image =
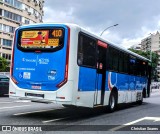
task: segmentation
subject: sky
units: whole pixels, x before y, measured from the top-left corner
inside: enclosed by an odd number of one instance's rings
[[[100,35],[104,29],[108,27],[113,25],[118,24],[118,26],[110,28],[103,33],[101,37],[104,39],[109,41],[117,45],[121,45],[124,47],[128,48],[133,45],[140,44],[142,39],[150,35],[150,33],[156,33],[156,31],[160,31],[160,0],[45,0],[44,7],[44,13],[43,22],[64,23],[74,23],[80,26],[97,35]]]

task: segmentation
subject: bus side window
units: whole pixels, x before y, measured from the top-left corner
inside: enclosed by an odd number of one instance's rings
[[[141,60],[137,59],[136,64],[136,69],[137,69],[136,73],[139,77],[140,76],[142,75],[142,71]]]
[[[128,62],[129,56],[128,54],[124,54],[124,59],[123,57],[124,61],[123,60],[124,64],[124,73],[130,74],[129,73],[129,66]]]
[[[78,50],[78,60],[77,58],[78,65],[83,66],[85,66],[95,68],[96,66],[96,41],[95,39],[90,37],[90,36],[85,35],[81,33],[79,35]]]
[[[147,65],[145,61],[141,61],[141,65],[142,69],[141,67],[142,71],[142,76],[147,76],[147,71],[146,73],[147,69]]]
[[[112,47],[110,47],[109,50],[109,70],[114,71],[116,71],[117,73],[118,69],[118,65],[119,55],[119,51]]]
[[[120,72],[128,74],[128,55],[125,53],[120,51],[119,56],[119,70]]]
[[[136,58],[132,56],[130,56],[129,61],[129,71],[131,75],[136,75]]]

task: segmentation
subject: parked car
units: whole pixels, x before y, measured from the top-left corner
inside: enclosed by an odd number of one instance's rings
[[[5,75],[0,75],[0,96],[8,96],[9,88],[9,77]]]

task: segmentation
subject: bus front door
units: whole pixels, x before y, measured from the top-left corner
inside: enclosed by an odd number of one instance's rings
[[[105,90],[105,86],[106,72],[106,49],[104,47],[100,46],[98,46],[97,53],[97,68],[96,83],[96,87],[94,99],[94,103],[95,107],[97,105],[103,105],[104,101]]]

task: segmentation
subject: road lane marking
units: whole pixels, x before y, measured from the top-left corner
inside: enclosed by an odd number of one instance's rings
[[[19,100],[21,101],[9,101],[11,102],[7,101],[5,102],[1,101],[0,104],[6,104],[9,103],[7,104],[12,103],[22,103],[26,102],[24,103],[30,102],[32,101],[28,101],[24,100],[25,101]]]
[[[24,115],[34,113],[44,112],[48,111],[57,110],[61,110],[59,109],[50,109],[46,110],[40,110],[28,112],[20,113],[12,114],[16,116],[20,115]]]
[[[0,104],[4,104],[11,103],[15,103],[13,102],[0,102]]]
[[[8,107],[4,107],[0,108],[0,110],[6,109],[10,109],[23,107],[32,106],[30,105],[21,105],[23,106],[18,106]]]
[[[61,118],[50,120],[42,121],[42,123],[48,123],[58,121],[63,120],[71,117],[63,117],[65,118]]]
[[[115,131],[125,127],[131,125],[135,124],[144,120],[152,120],[154,122],[160,121],[160,117],[144,117],[139,119],[138,119],[134,121],[124,124],[121,126],[120,126],[110,129],[110,131]]]
[[[115,131],[125,127],[129,125],[131,125],[139,122],[145,119],[146,117],[142,118],[141,118],[137,120],[130,122],[126,124],[120,125],[122,126],[115,127],[109,130],[111,131]]]
[[[13,101],[16,102],[21,103],[21,102],[23,103],[26,102],[24,103],[28,102],[32,102],[29,100],[19,100],[17,101]]]
[[[155,120],[152,122],[156,122],[160,121],[160,117],[146,117],[146,120]]]
[[[143,118],[141,118],[137,120],[124,124],[124,125],[129,126],[127,125],[132,125],[141,121],[145,120],[147,118],[145,117]]]
[[[160,121],[160,117],[146,117],[139,119],[125,124],[123,125],[132,125],[141,121],[146,120],[159,121]]]

